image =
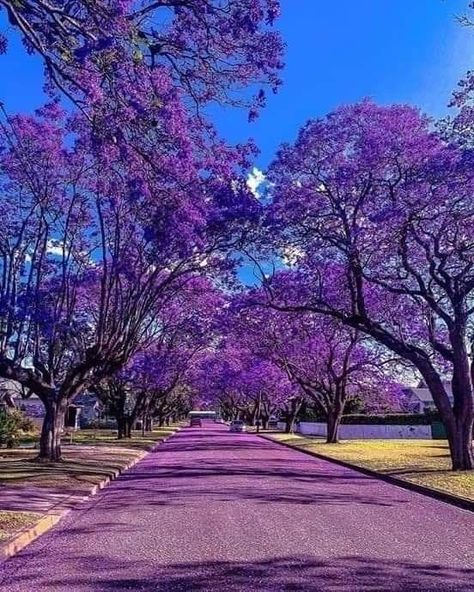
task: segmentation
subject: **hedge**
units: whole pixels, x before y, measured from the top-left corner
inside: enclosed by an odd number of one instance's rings
[[[342,421],[343,424],[375,425],[431,425],[433,418],[426,414],[396,414],[374,415],[351,415],[343,416]]]
[[[430,425],[434,421],[440,421],[436,414],[410,414],[392,414],[376,415],[354,414],[342,416],[342,424],[375,425]],[[324,418],[312,416],[300,417],[299,421],[308,422],[326,422]]]

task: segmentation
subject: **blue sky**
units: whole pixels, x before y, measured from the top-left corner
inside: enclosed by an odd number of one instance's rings
[[[294,138],[299,127],[310,118],[324,115],[342,103],[350,103],[369,96],[380,103],[400,102],[415,104],[434,116],[445,115],[452,90],[466,71],[474,66],[474,31],[460,26],[455,17],[467,12],[468,0],[282,0],[283,15],[279,25],[287,45],[286,68],[282,76],[285,85],[277,96],[270,96],[267,107],[257,122],[248,125],[245,113],[222,112],[215,118],[221,130],[232,141],[242,140],[249,136],[254,137],[262,151],[257,164],[263,168],[270,162],[279,144]]]
[[[262,150],[256,164],[263,169],[271,160],[280,142],[293,139],[299,127],[309,118],[323,115],[338,105],[370,97],[381,103],[400,102],[415,104],[436,117],[446,113],[450,95],[457,82],[468,69],[474,66],[474,31],[461,27],[455,17],[467,11],[468,0],[282,0],[283,13],[279,26],[287,45],[286,68],[282,75],[285,84],[278,95],[269,97],[268,105],[257,122],[248,124],[246,113],[230,110],[213,110],[213,115],[221,133],[231,141],[242,141],[252,136]],[[42,103],[42,68],[38,61],[26,56],[20,43],[15,42],[6,56],[0,56],[0,98],[10,111],[30,111]],[[0,17],[0,32],[8,26]]]

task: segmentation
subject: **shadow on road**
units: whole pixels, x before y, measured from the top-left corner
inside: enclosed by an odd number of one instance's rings
[[[398,496],[398,489],[384,497],[372,495],[363,489],[369,489],[373,479],[364,475],[330,463],[317,463],[312,459],[299,454],[297,463],[289,462],[288,456],[296,453],[268,441],[244,434],[233,435],[221,430],[198,430],[189,429],[159,448],[155,455],[161,455],[158,463],[142,463],[122,477],[100,501],[101,510],[108,511],[135,507],[137,498],[142,501],[141,508],[167,506],[201,504],[214,501],[248,501],[265,504],[287,504],[370,505],[383,507],[407,503]]]
[[[262,592],[474,592],[471,515],[383,483],[340,466],[315,459],[250,435],[232,435],[222,427],[205,427],[201,430],[184,429],[80,510],[69,515],[62,524],[0,567],[0,591],[15,592]]]
[[[83,577],[71,574],[47,583],[47,590],[71,590],[79,592],[115,592],[124,590],[137,592],[324,592],[474,592],[474,570],[448,568],[437,565],[377,560],[354,556],[340,557],[330,561],[294,556],[251,562],[229,562],[221,561],[202,563],[183,563],[161,568],[154,572],[148,566],[121,562],[109,563],[101,557],[85,557],[75,561],[81,570],[86,564],[90,571]],[[97,578],[91,578],[91,572],[97,571]],[[29,579],[26,575],[24,583]]]

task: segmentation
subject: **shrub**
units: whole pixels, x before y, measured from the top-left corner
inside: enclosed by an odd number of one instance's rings
[[[0,415],[0,446],[5,445],[9,448],[12,448],[20,439],[22,435],[33,432],[35,431],[35,427],[31,419],[27,417],[18,409],[12,409],[1,412]]]
[[[380,425],[431,425],[432,417],[426,414],[410,414],[396,414],[374,415],[348,415],[343,417],[342,422],[344,424]]]
[[[341,424],[376,425],[430,425],[434,421],[440,421],[439,417],[437,413],[416,414],[404,413],[406,414],[380,414],[376,415],[360,414],[354,414],[344,415]],[[319,414],[306,412],[299,420],[305,422],[317,422],[326,423],[326,418]]]

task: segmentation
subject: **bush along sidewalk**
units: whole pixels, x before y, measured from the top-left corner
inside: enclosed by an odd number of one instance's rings
[[[11,449],[24,439],[35,435],[37,436],[33,422],[18,409],[0,409],[0,448],[4,447]]]

